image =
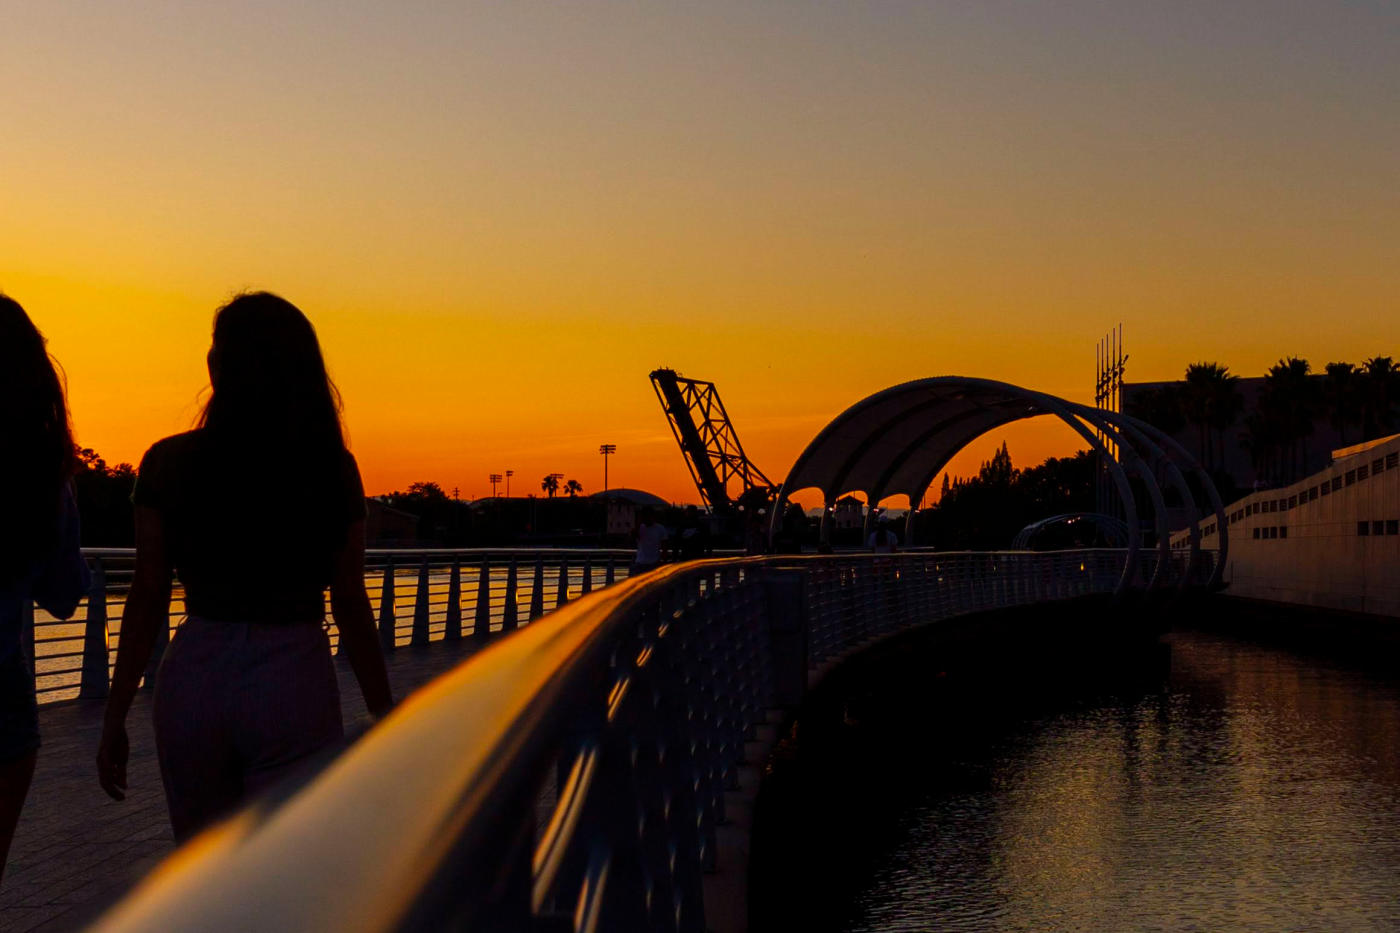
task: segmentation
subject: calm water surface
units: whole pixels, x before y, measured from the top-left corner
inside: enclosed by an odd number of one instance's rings
[[[988,741],[965,743],[927,763],[930,787],[901,812],[893,846],[873,861],[871,875],[854,902],[848,931],[1123,930],[1400,931],[1400,692],[1395,681],[1278,651],[1204,634],[1171,635],[1171,670],[1162,681],[1119,694],[1082,698],[998,730]]]

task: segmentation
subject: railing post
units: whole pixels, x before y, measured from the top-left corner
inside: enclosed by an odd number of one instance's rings
[[[605,575],[605,586],[610,586],[614,584],[615,580],[615,558],[609,557],[607,561]]]
[[[569,576],[569,567],[567,557],[561,560],[558,571],[558,583],[556,589],[556,599],[554,608],[557,609],[567,604],[569,600],[568,594]]]
[[[378,624],[381,645],[386,653],[395,650],[395,634],[396,620],[394,603],[395,599],[394,585],[395,569],[393,557],[386,557],[381,588]]]
[[[105,565],[102,558],[98,557],[93,562],[85,623],[83,657],[79,696],[83,698],[99,698],[109,696],[109,631],[108,624]]]
[[[448,603],[446,612],[444,640],[449,641],[459,641],[462,636],[462,622],[460,580],[461,562],[459,558],[454,558],[451,566],[448,593]]]
[[[518,577],[517,559],[513,557],[508,565],[502,624],[502,631],[511,631],[517,629],[519,624],[518,614],[519,616],[517,595]]]
[[[415,594],[415,604],[411,642],[413,646],[424,647],[428,645],[430,639],[429,626],[430,604],[430,574],[429,559],[425,554],[420,565]]]
[[[490,566],[488,558],[482,558],[479,571],[474,620],[473,637],[478,641],[483,641],[490,636]]]
[[[585,558],[582,574],[581,595],[586,595],[590,593],[592,589],[592,558]]]
[[[544,577],[543,558],[537,558],[535,563],[529,612],[529,620],[533,621],[539,618],[544,614],[543,603],[543,583]]]

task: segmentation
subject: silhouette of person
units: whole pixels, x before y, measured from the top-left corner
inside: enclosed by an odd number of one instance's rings
[[[275,294],[253,293],[237,297],[217,312],[208,364],[212,393],[194,430],[158,441],[144,456],[134,491],[137,562],[123,618],[116,664],[97,761],[99,782],[111,797],[124,799],[128,745],[124,722],[160,625],[167,624],[173,570],[184,586],[187,614],[161,662],[155,685],[153,717],[161,774],[176,840],[181,842],[343,738],[341,708],[324,620],[326,587],[342,642],[371,714],[384,715],[393,702],[364,579],[364,496],[356,462],[344,445],[338,393],[328,377],[314,329],[300,310]]]
[[[643,573],[656,567],[661,561],[663,545],[669,535],[667,529],[657,520],[654,510],[648,506],[641,511],[636,532],[636,553],[630,571],[631,576]]]
[[[708,516],[702,516],[695,504],[685,507],[683,521],[677,540],[678,560],[694,560],[706,558],[711,554],[710,536],[708,526]]]
[[[24,649],[22,628],[29,603],[36,602],[56,618],[70,618],[88,587],[87,569],[79,549],[79,518],[72,483],[76,460],[63,388],[43,338],[18,303],[0,293],[0,490],[4,490],[0,506],[0,877],[33,773],[40,741],[33,669]]]
[[[893,553],[897,550],[898,538],[886,519],[881,519],[875,528],[867,538],[866,544],[867,548],[878,554],[888,554]]]

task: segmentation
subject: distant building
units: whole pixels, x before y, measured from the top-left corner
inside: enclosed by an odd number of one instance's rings
[[[1252,493],[1224,507],[1229,552],[1223,578],[1230,596],[1400,617],[1400,587],[1395,586],[1395,568],[1400,565],[1400,434],[1334,451],[1330,466],[1290,485]],[[1202,549],[1218,549],[1221,530],[1216,516],[1209,516],[1199,522]],[[1180,530],[1172,535],[1173,548],[1189,547],[1189,533]]]
[[[608,536],[625,536],[630,535],[635,531],[636,525],[637,506],[629,500],[618,498],[609,498],[606,504],[606,527]]]
[[[367,498],[365,527],[366,531],[366,544],[371,547],[393,547],[414,546],[418,544],[419,519],[416,515],[393,508],[376,498]]]
[[[833,523],[836,530],[862,529],[864,525],[864,503],[852,496],[845,496],[836,501],[833,514]]]

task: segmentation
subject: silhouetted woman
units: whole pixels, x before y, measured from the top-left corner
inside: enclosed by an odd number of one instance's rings
[[[208,364],[212,392],[196,429],[158,442],[144,455],[135,487],[136,567],[123,617],[117,660],[98,758],[99,782],[112,797],[124,798],[128,749],[125,719],[159,628],[167,621],[173,570],[184,586],[187,615],[167,650],[156,678],[153,715],[160,767],[176,840],[182,841],[342,738],[341,706],[324,623],[326,587],[341,640],[371,713],[382,716],[393,702],[364,581],[364,496],[357,466],[344,444],[338,395],[327,374],[313,326],[296,307],[273,294],[240,295],[217,312]]]
[[[18,303],[0,294],[0,875],[34,770],[39,738],[33,671],[22,645],[22,627],[26,606],[34,600],[58,619],[70,617],[87,588],[87,571],[79,550],[79,521],[71,484],[75,466],[75,454],[62,385],[40,334]]]

